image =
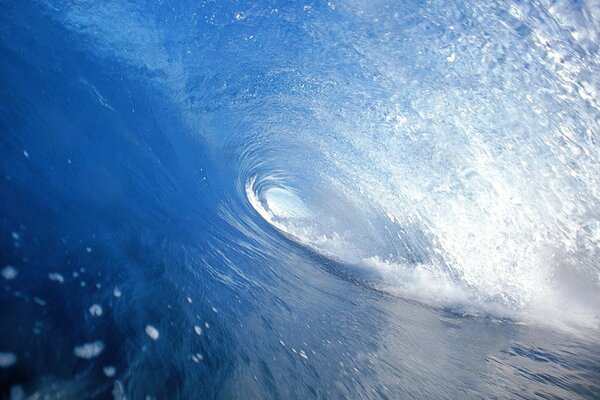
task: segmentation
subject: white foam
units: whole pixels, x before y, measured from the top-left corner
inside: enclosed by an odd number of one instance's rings
[[[4,279],[9,280],[11,280],[17,277],[18,273],[17,269],[15,267],[9,266],[7,266],[3,268],[1,273]]]
[[[103,372],[107,377],[111,377],[115,376],[116,372],[116,368],[114,366],[108,365],[103,368]]]
[[[362,260],[361,264],[366,268],[377,271],[383,278],[383,288],[391,292],[417,300],[440,306],[445,306],[455,304],[469,304],[469,293],[451,278],[448,274],[440,272],[440,268],[432,264],[402,264],[379,259],[379,257],[375,256]]]
[[[64,283],[64,276],[59,273],[49,273],[48,276],[48,278],[52,281],[60,283]]]
[[[151,325],[147,325],[145,329],[146,334],[152,339],[154,340],[158,340],[160,335],[158,330],[153,326]]]
[[[102,316],[103,312],[103,311],[102,307],[98,304],[93,304],[89,309],[90,314],[93,316],[98,317]]]
[[[102,353],[105,347],[104,343],[101,341],[93,341],[95,342],[86,343],[82,345],[74,347],[74,355],[80,358],[87,359],[91,359],[96,357]]]

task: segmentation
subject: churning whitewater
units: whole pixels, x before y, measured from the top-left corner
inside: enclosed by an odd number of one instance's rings
[[[0,0],[0,397],[9,399],[400,398],[600,398],[600,4],[597,0],[481,1],[259,1],[177,1]]]

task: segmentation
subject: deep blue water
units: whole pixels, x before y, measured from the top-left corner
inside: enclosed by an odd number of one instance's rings
[[[596,1],[387,1],[319,1],[293,2],[0,0],[0,397],[10,399],[401,398],[540,398],[591,399],[600,397],[600,58],[600,4]]]

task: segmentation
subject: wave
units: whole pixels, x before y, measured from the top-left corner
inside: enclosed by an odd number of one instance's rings
[[[349,273],[366,277],[370,286],[399,296],[473,315],[486,314],[523,322],[534,322],[570,330],[597,328],[597,314],[588,306],[598,299],[582,296],[582,292],[594,293],[594,278],[581,275],[567,277],[567,284],[558,285],[550,280],[558,277],[548,275],[546,271],[496,271],[489,277],[469,275],[448,265],[443,254],[432,240],[428,240],[423,231],[402,229],[391,215],[383,229],[390,233],[395,230],[399,243],[387,243],[390,248],[376,252],[377,247],[362,227],[366,226],[369,220],[364,219],[359,223],[357,210],[352,210],[352,225],[340,224],[331,211],[322,215],[312,207],[308,206],[290,189],[282,187],[280,181],[274,188],[271,180],[257,185],[256,177],[252,177],[245,185],[247,199],[258,214],[286,237],[326,257],[346,265]],[[401,245],[405,251],[401,254],[391,255]],[[347,206],[340,209],[347,214],[351,209]],[[587,278],[591,284],[586,287],[582,282]],[[376,234],[380,230],[374,229],[369,234]],[[481,273],[490,273],[490,266]],[[427,246],[416,246],[415,242],[422,245],[425,241]],[[423,248],[430,252],[423,255]]]
[[[431,398],[600,397],[598,332],[600,328],[600,102],[600,7],[597,0],[475,1],[411,0],[269,2],[219,1],[20,0],[4,2],[0,18],[0,182],[0,396],[88,398],[236,398],[241,393],[257,398]]]
[[[202,5],[191,14],[185,7],[153,12],[115,2],[100,6],[93,2],[39,2],[50,17],[82,40],[90,53],[133,70],[176,105],[187,127],[214,158],[205,173],[214,203],[223,195],[220,216],[239,229],[251,227],[252,238],[271,248],[279,245],[277,238],[261,230],[251,209],[288,238],[333,259],[377,273],[372,285],[429,303],[483,311],[560,326],[599,328],[600,290],[600,165],[597,122],[599,113],[598,6],[594,1],[489,2],[483,5],[473,0],[445,6],[415,2],[401,6],[384,2],[315,3],[300,10],[295,6]],[[114,110],[110,96],[89,80],[82,80],[108,110]],[[160,16],[164,12],[180,22],[175,29]]]

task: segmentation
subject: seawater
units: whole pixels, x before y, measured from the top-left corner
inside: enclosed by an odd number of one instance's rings
[[[0,397],[10,399],[401,398],[600,398],[600,196],[599,89],[600,2],[594,1],[326,1],[284,2],[3,0],[0,13]]]

